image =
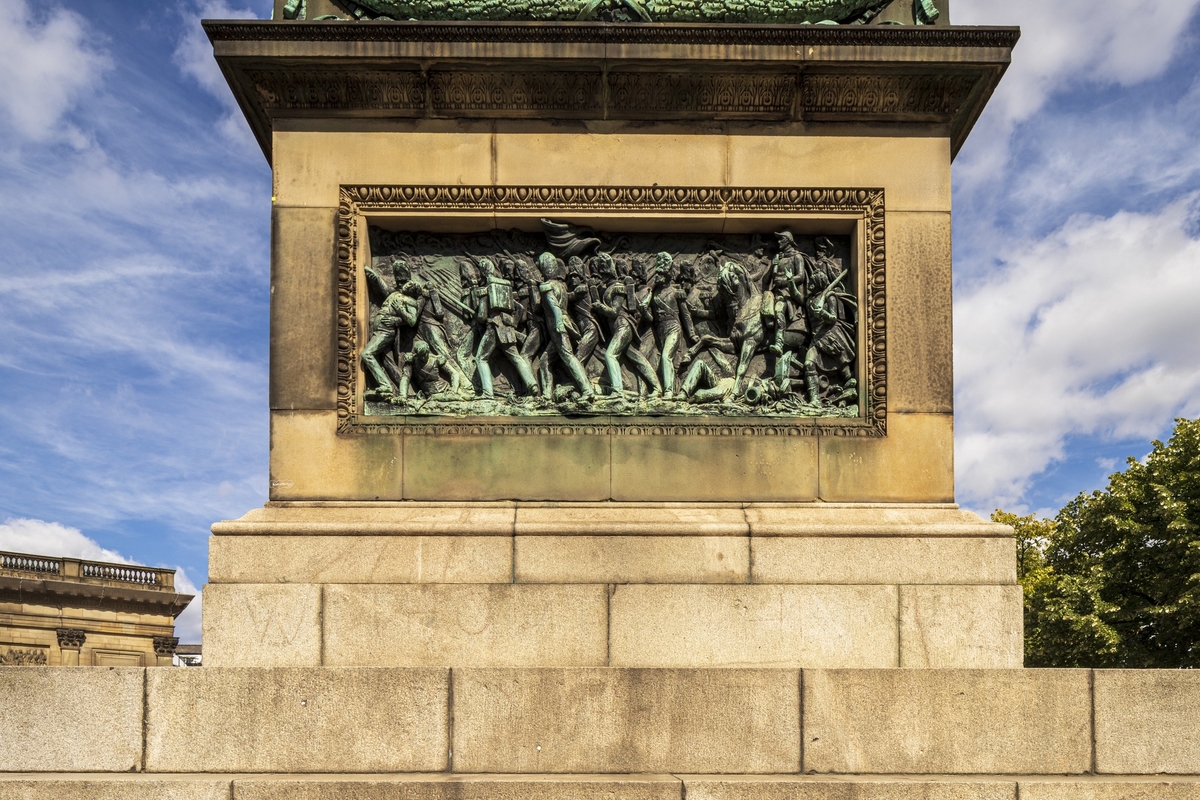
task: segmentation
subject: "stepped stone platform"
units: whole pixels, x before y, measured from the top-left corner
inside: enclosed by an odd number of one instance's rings
[[[873,667],[1010,668],[1022,664],[1022,609],[1011,530],[950,505],[622,503],[323,503],[278,503],[213,527],[205,620],[205,661],[211,666],[400,666]]]
[[[1200,798],[1200,676],[1189,672],[1078,670],[944,670],[320,668],[206,668],[0,670],[0,726],[6,732],[0,754],[0,798],[127,798],[331,800],[339,798],[462,800],[470,798],[620,799],[871,798],[898,800]]]

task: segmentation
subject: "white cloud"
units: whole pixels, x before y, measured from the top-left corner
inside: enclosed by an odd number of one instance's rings
[[[241,7],[235,8],[222,0],[204,0],[194,6],[194,12],[184,14],[184,25],[185,33],[174,53],[174,60],[184,74],[192,78],[209,94],[221,102],[226,111],[218,123],[218,129],[229,138],[251,147],[256,146],[233,95],[213,55],[213,48],[200,24],[201,19],[256,19],[260,16],[251,9]]]
[[[77,529],[54,522],[32,519],[15,518],[0,524],[0,550],[21,553],[127,564],[138,563],[115,551],[103,547]],[[176,635],[184,642],[191,643],[200,642],[201,630],[202,598],[200,592],[183,568],[176,567],[175,588],[179,593],[196,595],[188,607],[176,620]]]
[[[1194,195],[1153,214],[1121,212],[1107,218],[1078,216],[1046,239],[1015,244],[993,273],[956,298],[957,470],[960,493],[966,502],[1015,504],[1038,473],[1064,454],[1066,439],[1073,435],[1125,438],[1155,436],[1173,415],[1200,415],[1200,251],[1200,240],[1189,234],[1195,227],[1200,201]]]
[[[80,96],[97,85],[110,66],[109,58],[89,41],[85,21],[76,14],[57,7],[46,14],[35,15],[27,0],[0,0],[0,74],[5,77],[0,83],[0,109],[18,134],[30,139],[67,138],[80,145],[83,136],[68,126],[63,126],[60,120]]]
[[[31,519],[7,519],[0,527],[0,550],[41,555],[123,563],[134,563],[115,551],[104,548],[96,542],[82,534],[80,530],[57,523]]]
[[[1020,25],[1023,35],[1013,55],[1013,62],[986,110],[984,121],[963,154],[958,173],[970,180],[984,180],[998,175],[1008,158],[1007,143],[1015,125],[1034,116],[1054,93],[1078,84],[1132,86],[1157,76],[1167,68],[1178,49],[1183,34],[1200,0],[1004,0],[956,0],[951,14],[956,25]]]

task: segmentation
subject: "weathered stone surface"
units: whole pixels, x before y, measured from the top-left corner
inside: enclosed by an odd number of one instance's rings
[[[242,666],[246,667],[297,666],[318,666],[321,662],[321,586],[308,584],[214,584],[207,585],[204,592],[205,612],[203,619],[204,658],[206,667]]]
[[[804,674],[804,770],[820,773],[931,774],[1078,774],[1089,770],[1091,762],[1090,702],[1087,671],[1081,670],[806,670]]]
[[[512,538],[507,536],[217,536],[209,540],[209,581],[216,583],[226,582],[267,583],[507,583],[512,579]]]
[[[888,235],[888,410],[892,413],[953,413],[953,375],[951,214],[947,213],[909,213],[888,211],[886,223]]]
[[[147,677],[146,769],[151,772],[285,772],[308,773],[440,771],[447,766],[449,669],[307,669],[303,668],[223,669],[221,668],[151,670]]]
[[[596,666],[605,664],[607,647],[607,589],[603,586],[503,585],[331,585],[326,588],[324,615],[325,664],[337,666],[374,665],[399,666]]]
[[[737,503],[672,503],[656,502],[634,503],[603,502],[599,503],[561,503],[519,504],[516,510],[516,535],[640,535],[663,536],[745,536],[750,531],[744,513]]]
[[[492,182],[491,136],[489,131],[471,132],[471,125],[444,124],[424,126],[427,130],[402,132],[372,132],[275,130],[273,159],[274,193],[279,205],[337,208],[339,201],[339,184],[488,184]]]
[[[612,440],[612,499],[620,501],[641,501],[660,500],[805,502],[815,500],[818,491],[817,442],[811,437],[738,436],[734,437],[688,436],[615,436]]]
[[[745,514],[752,536],[775,537],[795,536],[802,537],[908,537],[923,538],[944,537],[961,538],[972,537],[1011,538],[1013,533],[1010,527],[987,521],[975,514],[948,503],[894,503],[849,502],[843,503],[769,504],[747,504]]]
[[[337,398],[336,297],[337,273],[334,256],[336,202],[329,208],[291,208],[276,206],[272,214],[271,281],[270,408],[296,410],[336,409]]]
[[[0,676],[0,772],[128,772],[139,768],[142,752],[143,668],[57,667],[53,668],[2,667]]]
[[[854,502],[859,501],[933,503],[952,502],[954,494],[953,455],[953,416],[949,414],[905,414],[889,413],[888,418],[888,435],[883,438],[851,437],[819,437],[819,498],[831,502]]]
[[[351,797],[355,800],[595,800],[681,800],[682,782],[677,778],[667,775],[570,775],[556,776],[419,774],[369,777],[333,776],[327,778],[300,780],[285,778],[239,778],[236,782],[235,800],[344,800]]]
[[[749,537],[644,536],[517,536],[515,544],[515,576],[518,583],[743,583],[749,580]]]
[[[352,535],[357,536],[412,536],[416,535],[475,536],[512,536],[517,509],[513,502],[373,502],[357,503],[312,501],[293,503],[272,503],[266,507],[252,510],[239,519],[215,523],[211,528],[217,536],[291,535],[318,536]]]
[[[729,167],[728,184],[732,186],[845,186],[880,187],[885,189],[889,211],[951,211],[949,139],[913,137],[893,138],[871,136],[867,137],[737,135],[729,137]]]
[[[839,778],[804,776],[684,776],[683,780],[687,800],[1016,800],[1016,783],[1012,781],[926,779],[922,778],[896,779],[862,776]]]
[[[273,501],[340,500],[370,501],[403,499],[403,437],[397,436],[337,437],[337,413],[331,411],[273,411],[271,415],[270,496]]]
[[[413,435],[404,438],[404,498],[411,500],[568,500],[608,500],[610,491],[610,445],[607,437],[598,435],[580,436],[457,436]]]
[[[1023,591],[1021,586],[934,586],[900,586],[900,666],[919,668],[1010,669],[1023,667]]]
[[[7,800],[61,800],[65,798],[85,798],[89,800],[231,800],[232,782],[230,778],[198,776],[163,777],[142,775],[100,776],[78,776],[57,775],[34,779],[0,775],[0,798]]]
[[[507,131],[496,134],[495,143],[495,183],[500,184],[627,186],[716,186],[725,184],[726,138],[719,135],[707,136],[629,132],[603,133],[524,133]]]
[[[611,600],[610,629],[610,663],[615,666],[662,667],[750,666],[755,667],[893,667],[897,665],[897,589],[893,586],[781,586],[624,585],[615,587]]]
[[[464,772],[501,771],[523,773],[652,772],[757,773],[796,772],[799,767],[799,676],[795,670],[644,670],[632,669],[454,670],[454,675],[454,770]]]
[[[1100,777],[1095,779],[1081,780],[1062,779],[1050,781],[1020,780],[1020,800],[1200,800],[1200,782],[1156,780],[1151,778],[1127,778],[1117,779]]]
[[[839,584],[1015,584],[1015,544],[1012,538],[818,537],[773,537],[755,536],[751,540],[754,583]]]
[[[1096,768],[1099,773],[1125,774],[1200,774],[1200,674],[1193,671],[1135,670],[1096,670],[1095,675],[1095,714]]]

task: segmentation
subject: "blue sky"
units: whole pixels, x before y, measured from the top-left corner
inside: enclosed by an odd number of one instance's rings
[[[0,203],[0,474],[0,548],[121,559],[181,568],[194,586],[204,582],[209,523],[238,516],[266,500],[268,239],[270,174],[217,71],[197,21],[202,17],[268,16],[269,0],[173,3],[125,0],[0,1]],[[953,0],[952,17],[957,24],[1020,24],[1025,32],[1013,66],[955,165],[957,471],[960,503],[985,513],[995,507],[1051,513],[1077,492],[1100,487],[1126,456],[1144,456],[1151,438],[1168,435],[1174,416],[1200,416],[1200,8],[1200,0]],[[179,623],[184,639],[198,638],[198,607]]]

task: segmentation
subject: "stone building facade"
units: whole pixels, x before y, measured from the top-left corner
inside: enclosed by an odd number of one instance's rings
[[[174,635],[174,621],[194,597],[174,591],[174,570],[46,556],[0,552],[0,666],[171,666],[179,640]]]

